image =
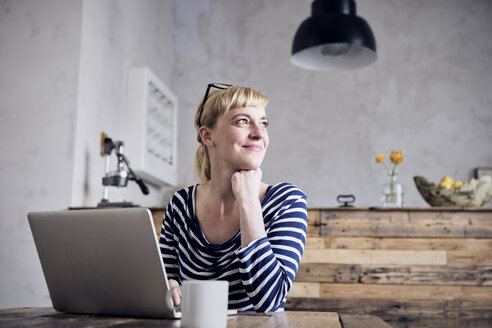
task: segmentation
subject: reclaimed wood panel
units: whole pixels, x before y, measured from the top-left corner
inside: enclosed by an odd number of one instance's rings
[[[358,249],[375,249],[398,250],[441,250],[466,251],[473,252],[477,250],[492,250],[492,239],[466,238],[402,238],[380,237],[344,237],[322,236],[320,237],[310,237],[307,239],[315,239],[316,247],[311,248],[323,248],[318,246],[324,245],[325,248]]]
[[[345,298],[368,299],[385,299],[408,300],[450,300],[477,301],[492,302],[492,287],[460,286],[408,285],[392,285],[370,284],[362,284],[320,283],[319,288],[320,298]]]
[[[437,266],[439,265],[425,266],[411,266],[407,265],[393,266],[384,266],[360,265],[360,283],[379,284],[416,285],[440,285],[483,286],[492,286],[492,266],[477,266],[455,265]]]
[[[395,327],[492,327],[492,209],[427,208],[415,209],[348,209],[333,208],[319,210],[318,234],[309,235],[304,255],[294,284],[310,284],[311,294],[319,293],[319,297],[295,297],[289,294],[286,310],[297,310],[336,311],[353,314],[362,313],[378,315]],[[311,217],[317,218],[313,208]]]
[[[492,249],[492,239],[464,238],[381,238],[378,246],[382,249],[395,249],[434,250],[445,250],[449,251],[460,250],[472,252],[478,250],[488,250]]]
[[[342,313],[359,314],[369,314],[378,316],[393,327],[398,328],[414,327],[425,328],[452,328],[457,327],[462,328],[471,327],[475,328],[486,327],[491,327],[490,322],[492,322],[492,302],[454,301],[406,301],[386,299],[358,299],[336,298],[319,299],[317,298],[288,298],[286,304],[286,310],[313,311],[334,311]]]
[[[307,236],[319,236],[320,234],[320,211],[316,210],[309,210],[307,211],[308,215],[308,219]]]
[[[447,263],[446,251],[439,251],[385,250],[364,250],[342,249],[305,249],[301,263],[330,263],[353,264],[391,264],[414,265],[442,265]]]
[[[296,282],[319,282],[342,283],[356,283],[406,285],[433,285],[492,286],[492,266],[438,265],[388,265],[384,266],[370,265],[338,264],[316,263],[302,263],[299,267],[296,277]]]
[[[318,283],[300,282],[294,282],[289,292],[289,297],[306,298],[312,297],[319,298],[320,296],[320,284]]]
[[[354,283],[359,281],[360,273],[360,266],[351,264],[334,264],[314,263],[300,264],[295,280],[297,282],[331,282]]]
[[[433,228],[440,233],[439,237],[452,236],[468,238],[472,237],[477,238],[492,238],[492,212],[463,212],[435,211],[430,211],[426,212],[422,211],[408,211],[409,224],[417,224],[421,225],[425,224]]]
[[[384,238],[378,237],[355,237],[333,236],[321,236],[320,238],[324,238],[324,248],[343,249],[384,249],[379,246]],[[397,250],[402,248],[393,248]],[[387,249],[393,249],[392,247]],[[408,249],[407,247],[402,249]]]
[[[419,211],[415,212],[395,211],[354,211],[332,210],[322,210],[320,213],[321,235],[338,236],[351,236],[390,237],[465,237],[492,238],[492,215],[488,212],[473,212],[463,220],[461,212],[433,211]]]
[[[325,240],[323,237],[319,237],[307,236],[306,241],[305,248],[308,249],[321,249],[325,248]]]
[[[322,249],[323,243],[325,248],[332,249],[360,249],[383,250],[443,250],[447,251],[447,264],[453,264],[476,265],[492,265],[492,239],[466,238],[395,238],[373,237],[336,237],[324,236],[322,237],[309,237],[315,239],[310,248]],[[318,240],[324,237],[324,241]]]
[[[456,251],[447,251],[448,259],[448,263],[453,264],[481,265],[492,265],[492,249],[487,250],[477,250],[472,252],[470,251],[462,251],[464,250]]]

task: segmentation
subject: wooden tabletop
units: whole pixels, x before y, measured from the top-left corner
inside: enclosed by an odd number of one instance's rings
[[[84,315],[60,313],[51,308],[17,308],[0,310],[0,328],[19,327],[60,327],[87,328],[96,327],[101,328],[116,327],[120,328],[131,327],[141,327],[178,328],[182,326],[180,320],[158,319],[146,319]],[[339,314],[335,312],[316,312],[286,311],[286,312],[268,315],[253,313],[243,313],[229,317],[227,327],[234,328],[254,327],[259,328],[275,328],[279,327],[286,328],[353,328],[386,328],[391,327],[376,316]]]

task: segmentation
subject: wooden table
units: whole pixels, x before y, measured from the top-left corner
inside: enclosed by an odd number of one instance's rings
[[[0,310],[0,328],[9,327],[70,327],[74,328],[91,327],[103,328],[116,327],[120,328],[131,327],[141,327],[178,328],[182,326],[180,320],[157,319],[146,319],[81,315],[60,313],[51,308],[18,308],[12,309]],[[287,311],[282,313],[267,315],[253,313],[230,316],[228,322],[227,328],[274,328],[278,327],[287,328],[389,328],[390,326],[377,317],[366,315],[347,315],[334,312],[315,312]]]

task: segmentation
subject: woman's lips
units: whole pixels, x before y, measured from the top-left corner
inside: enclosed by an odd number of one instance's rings
[[[247,150],[258,151],[262,151],[263,149],[262,145],[255,144],[252,144],[248,145],[242,147],[249,149]]]

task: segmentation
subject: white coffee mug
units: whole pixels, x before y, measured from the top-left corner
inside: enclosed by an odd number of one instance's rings
[[[181,326],[185,328],[226,328],[227,324],[228,296],[228,289],[229,285],[227,281],[201,280],[185,280],[180,287],[182,295],[180,307],[182,313]]]

